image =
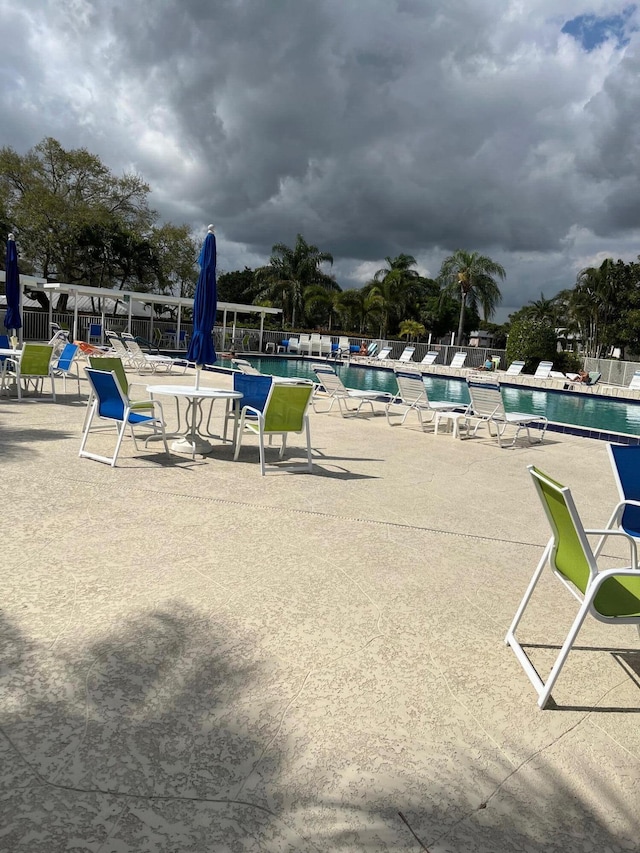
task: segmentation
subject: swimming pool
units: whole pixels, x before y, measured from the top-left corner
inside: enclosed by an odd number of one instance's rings
[[[636,402],[573,391],[545,390],[523,386],[509,386],[503,383],[502,390],[506,410],[547,416],[551,430],[613,441],[640,443],[640,401]],[[348,387],[396,394],[397,386],[393,370],[369,366],[337,363],[335,367],[344,384]],[[249,360],[262,372],[283,377],[294,377],[316,380],[312,369],[313,361],[304,359],[257,357],[250,356]],[[436,400],[445,400],[466,405],[470,400],[465,378],[423,374],[429,396]],[[231,368],[230,361],[220,359],[219,367]]]

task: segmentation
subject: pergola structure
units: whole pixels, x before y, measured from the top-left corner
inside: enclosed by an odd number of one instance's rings
[[[89,297],[101,300],[101,326],[104,333],[105,321],[104,300],[110,300],[115,303],[122,302],[128,306],[127,330],[131,332],[131,323],[133,315],[133,307],[137,302],[141,305],[159,305],[176,308],[176,339],[179,340],[182,309],[192,309],[194,300],[189,298],[131,291],[123,291],[77,284],[57,283],[48,282],[33,276],[20,275],[20,295],[21,311],[24,290],[41,291],[49,295],[66,293],[73,298],[73,340],[78,339],[79,297]],[[217,311],[223,313],[223,341],[226,333],[228,315],[233,314],[232,328],[234,338],[238,314],[260,314],[259,346],[262,350],[264,319],[267,314],[282,314],[282,309],[263,306],[224,302],[217,302]],[[153,309],[150,318],[150,338],[153,339]],[[52,320],[53,308],[49,300],[49,320]],[[4,271],[0,271],[0,281],[4,281]]]

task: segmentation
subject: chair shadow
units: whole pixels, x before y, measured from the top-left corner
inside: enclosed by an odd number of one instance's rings
[[[623,648],[594,646],[573,646],[571,652],[581,651],[594,652],[608,652],[625,673],[640,691],[640,650]],[[551,696],[546,706],[548,710],[609,713],[640,714],[640,706],[636,708],[621,706],[581,705],[558,705]],[[561,645],[538,643],[522,643],[523,649],[542,649],[560,652]]]

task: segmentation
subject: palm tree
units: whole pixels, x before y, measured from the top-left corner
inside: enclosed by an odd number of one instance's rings
[[[476,252],[457,250],[454,254],[444,260],[438,277],[443,287],[443,292],[458,298],[460,302],[460,309],[457,339],[457,346],[461,345],[463,336],[465,307],[469,306],[477,310],[478,303],[482,307],[485,321],[493,315],[502,297],[496,278],[504,279],[506,274],[502,265]]]
[[[298,316],[302,316],[304,309],[304,294],[307,287],[316,284],[321,284],[332,290],[336,282],[319,268],[326,262],[333,264],[333,258],[330,253],[322,252],[315,246],[307,243],[299,233],[293,249],[282,243],[273,244],[269,265],[256,271],[257,279],[261,286],[260,296],[266,296],[283,305],[283,320],[289,320],[294,327]]]
[[[305,313],[309,315],[318,309],[326,311],[328,321],[327,328],[331,332],[333,318],[335,314],[339,313],[341,292],[338,284],[334,282],[334,288],[332,289],[323,284],[314,284],[306,287],[303,294]]]
[[[364,288],[347,290],[338,295],[336,310],[341,320],[342,328],[357,330],[361,334],[368,330],[379,319],[381,311],[381,298],[375,293],[371,293]]]
[[[540,299],[536,300],[530,300],[526,308],[528,316],[534,319],[545,321],[555,326],[558,311],[557,297],[546,299],[541,291]]]
[[[426,331],[425,326],[420,322],[413,320],[403,320],[400,324],[400,328],[399,337],[406,337],[409,342],[415,339],[416,343],[419,337],[425,335]]]
[[[401,316],[411,301],[415,293],[415,286],[420,278],[416,270],[410,268],[418,263],[412,255],[402,254],[394,258],[386,257],[387,267],[378,270],[367,287],[368,292],[379,297],[381,308],[381,318],[380,337],[385,338],[388,330],[391,318]]]

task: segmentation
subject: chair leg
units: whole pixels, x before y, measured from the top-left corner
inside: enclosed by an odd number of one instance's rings
[[[312,454],[311,450],[310,427],[308,415],[305,415],[305,421],[306,443],[307,452],[308,468],[309,472],[312,472],[313,468]]]
[[[265,458],[264,435],[262,418],[259,418],[258,421],[259,430],[258,434],[259,440],[259,449],[260,459],[261,475],[266,476]]]

